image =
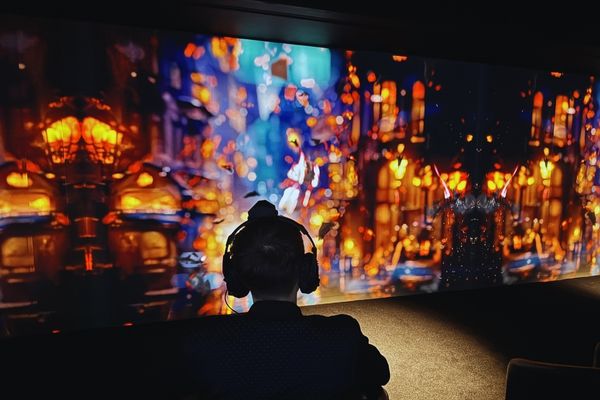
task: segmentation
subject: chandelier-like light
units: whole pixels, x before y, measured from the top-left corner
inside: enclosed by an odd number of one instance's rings
[[[118,154],[118,150],[123,138],[123,134],[119,132],[110,125],[92,117],[86,117],[80,122],[75,116],[68,116],[50,124],[43,132],[43,137],[47,147],[48,154],[53,164],[63,164],[72,161],[76,158],[79,149],[84,148],[92,162],[107,165],[114,164]]]

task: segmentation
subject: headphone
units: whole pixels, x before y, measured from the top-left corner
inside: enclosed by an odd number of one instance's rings
[[[276,219],[292,226],[308,238],[312,246],[311,251],[301,255],[298,261],[299,269],[299,277],[298,281],[301,292],[307,294],[313,292],[319,285],[319,268],[317,258],[317,248],[312,238],[304,226],[297,222],[289,218],[279,215],[274,205],[265,200],[261,200],[254,205],[249,211],[248,220],[237,227],[227,239],[222,262],[222,269],[227,288],[228,293],[238,298],[248,296],[249,290],[242,281],[237,270],[236,264],[235,255],[231,250],[236,236],[242,229],[265,220],[271,220]]]

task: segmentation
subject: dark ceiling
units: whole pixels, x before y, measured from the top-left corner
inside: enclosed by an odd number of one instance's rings
[[[600,36],[595,21],[595,12],[588,5],[574,2],[526,1],[517,2],[416,0],[408,1],[381,0],[357,1],[314,0],[288,0],[266,1],[244,0],[172,0],[168,2],[122,3],[109,2],[95,3],[83,2],[67,5],[62,2],[50,2],[34,5],[21,2],[2,2],[0,11],[23,15],[86,20],[124,25],[181,30],[350,49],[377,50],[440,58],[576,72],[600,72]]]

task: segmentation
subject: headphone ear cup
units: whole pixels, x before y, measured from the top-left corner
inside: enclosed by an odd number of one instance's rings
[[[222,268],[224,279],[226,283],[227,288],[227,292],[231,295],[237,298],[242,298],[248,295],[249,289],[242,283],[237,274],[235,266],[235,262],[231,256],[226,252],[223,257]]]
[[[319,276],[319,268],[317,259],[314,253],[310,252],[304,254],[302,258],[301,264],[299,270],[299,288],[302,293],[307,294],[311,293],[315,291],[319,285],[320,281]]]

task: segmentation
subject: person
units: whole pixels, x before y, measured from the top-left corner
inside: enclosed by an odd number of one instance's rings
[[[319,286],[316,247],[305,253],[303,235],[313,242],[305,228],[292,220],[278,215],[274,205],[263,200],[255,204],[249,211],[249,219],[234,231],[227,241],[223,264],[223,272],[229,294],[239,298],[251,293],[254,302],[247,313],[206,317],[194,321],[194,334],[183,344],[186,357],[185,370],[194,372],[185,381],[194,383],[199,398],[237,399],[362,399],[378,398],[390,377],[388,362],[362,333],[358,322],[348,315],[324,316],[314,315],[304,316],[297,304],[297,292],[311,293]]]

